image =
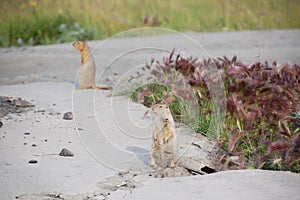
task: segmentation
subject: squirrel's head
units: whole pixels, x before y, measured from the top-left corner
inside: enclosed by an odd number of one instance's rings
[[[169,106],[166,104],[156,104],[152,106],[152,110],[157,114],[160,115],[164,113],[165,113],[166,110],[169,110]]]
[[[80,51],[84,50],[86,47],[86,43],[82,41],[75,41],[74,43],[73,41],[73,46],[79,50]]]

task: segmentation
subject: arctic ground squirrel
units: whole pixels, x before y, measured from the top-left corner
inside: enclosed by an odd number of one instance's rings
[[[164,168],[170,167],[172,168],[176,166],[178,155],[178,145],[177,136],[175,130],[175,123],[171,113],[167,104],[155,104],[152,108],[155,113],[156,113],[157,117],[155,118],[153,135],[152,136],[152,148],[151,152],[150,161],[151,166],[155,167]]]
[[[94,59],[89,47],[86,42],[82,41],[75,41],[73,44],[74,47],[80,51],[81,55],[81,71],[79,81],[79,89],[89,89],[106,90],[110,90],[113,88],[107,87],[108,86],[102,87],[96,86],[94,82],[95,80],[95,64]]]

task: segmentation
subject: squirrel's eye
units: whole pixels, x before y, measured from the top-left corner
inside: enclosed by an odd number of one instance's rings
[[[159,108],[162,108],[164,106],[160,105]]]
[[[77,43],[78,44],[80,44],[79,40]]]

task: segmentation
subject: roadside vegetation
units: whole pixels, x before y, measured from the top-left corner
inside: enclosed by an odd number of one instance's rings
[[[267,0],[263,1],[257,0],[223,0],[225,1],[213,0],[208,1],[202,0],[192,0],[184,1],[174,0],[170,1],[148,0],[113,1],[105,0],[89,0],[83,1],[61,0],[20,0],[16,1],[6,0],[0,0],[0,46],[31,45],[47,44],[69,42],[79,39],[82,40],[88,40],[103,39],[111,36],[119,32],[134,28],[154,26],[159,27],[170,28],[179,31],[192,31],[201,32],[224,31],[252,30],[271,29],[295,29],[300,28],[300,0],[287,1],[283,0]]]
[[[154,103],[163,102],[170,104],[170,108],[176,120],[185,124],[197,132],[217,141],[218,150],[217,163],[218,170],[235,169],[249,169],[253,168],[273,170],[289,170],[300,174],[300,66],[286,64],[279,66],[275,63],[256,63],[249,65],[239,62],[237,57],[212,59],[201,61],[191,57],[187,58],[177,55],[173,51],[169,57],[164,57],[163,62],[153,61],[145,67],[155,78],[156,82],[139,87],[131,96],[131,98],[149,107]],[[218,83],[223,83],[224,91],[213,92],[211,86],[215,90],[219,87]],[[187,84],[191,87],[180,87]],[[192,102],[196,98],[196,105]],[[192,113],[197,110],[197,114]]]

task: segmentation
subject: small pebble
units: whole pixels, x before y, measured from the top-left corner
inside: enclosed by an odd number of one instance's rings
[[[37,147],[37,145],[36,144],[32,144],[32,147]]]
[[[73,115],[72,112],[67,112],[63,115],[63,119],[68,120],[72,120],[73,119]]]
[[[24,141],[23,145],[27,145],[26,141],[25,143]]]
[[[69,150],[65,148],[64,148],[60,151],[59,156],[62,156],[71,157],[75,155]]]
[[[44,142],[47,142],[49,140],[45,139]]]
[[[30,133],[29,132],[25,132],[24,135],[30,135]]]
[[[29,162],[27,163],[34,164],[38,163],[38,161],[36,160],[29,160]]]

